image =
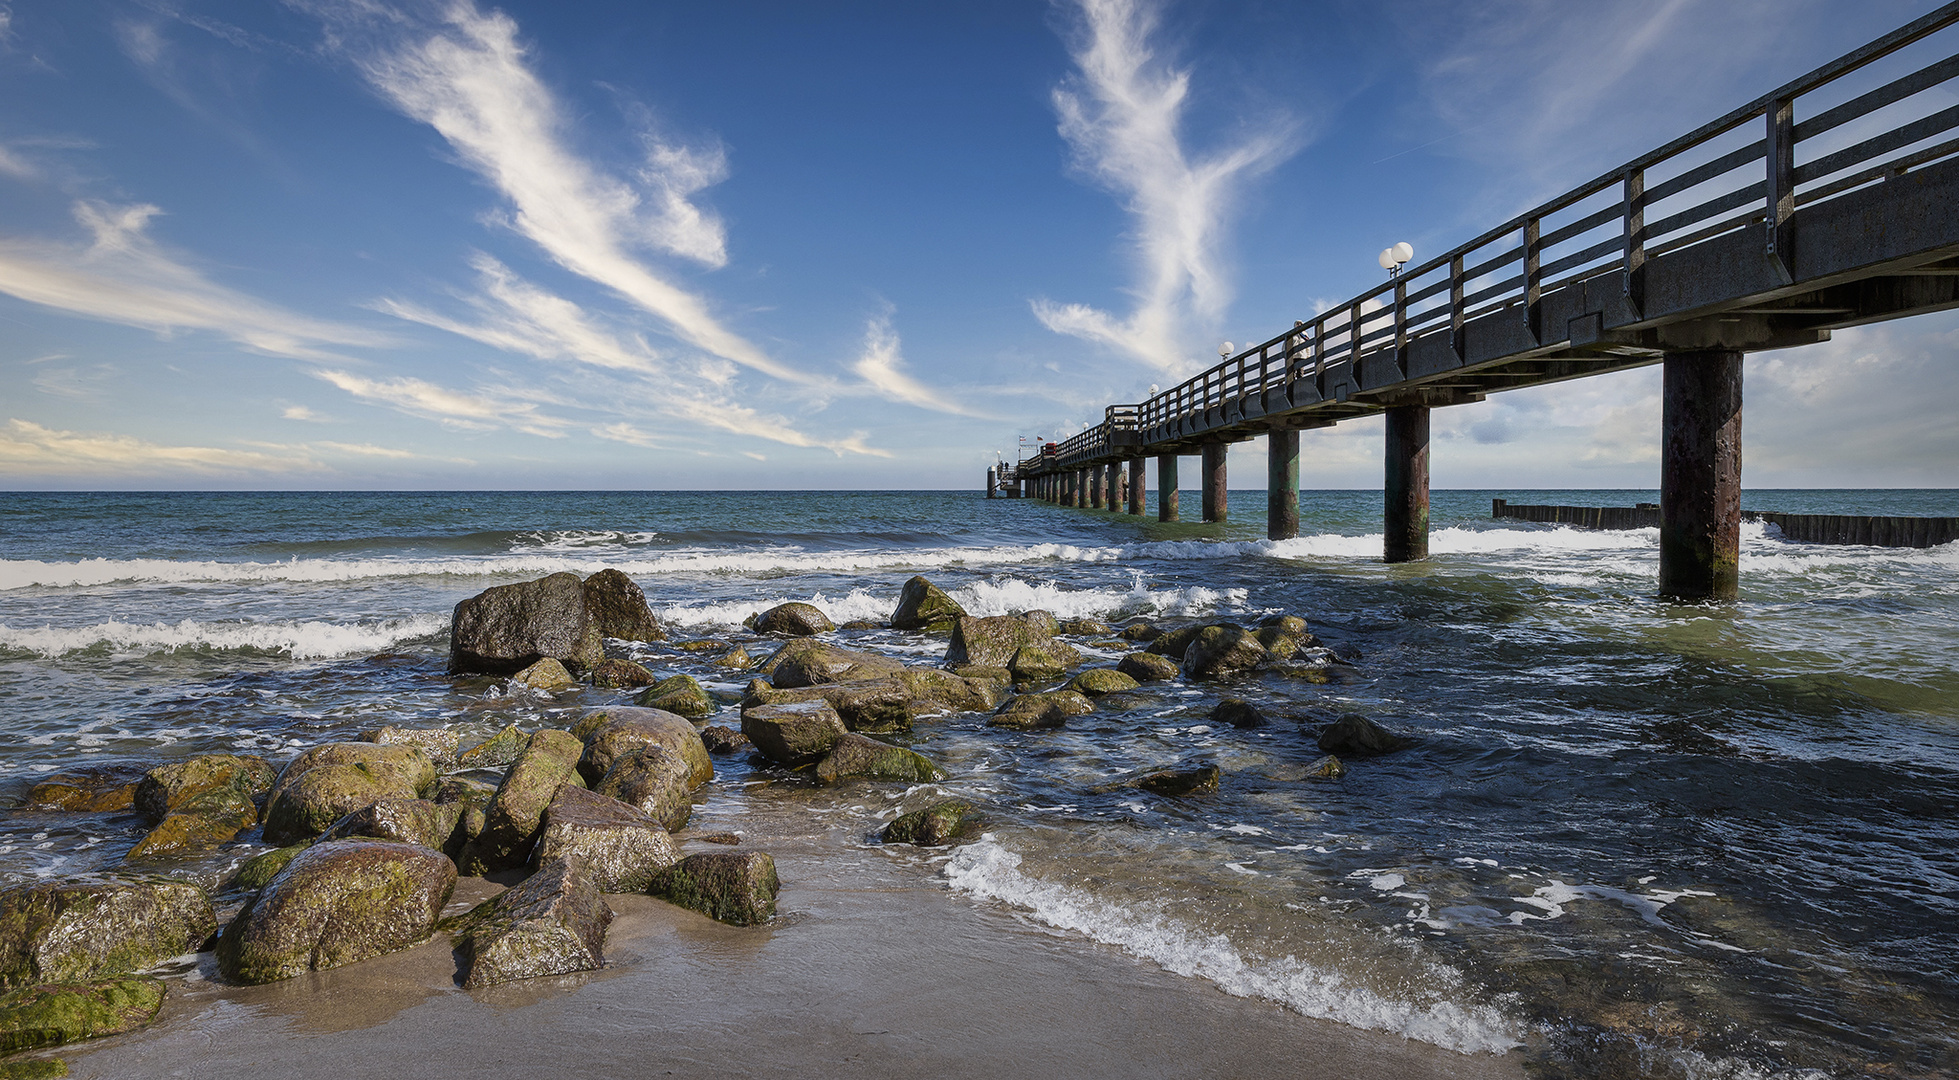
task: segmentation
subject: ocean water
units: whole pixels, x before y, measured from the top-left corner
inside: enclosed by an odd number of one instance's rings
[[[1225,525],[1175,524],[968,493],[616,493],[6,494],[0,500],[0,799],[14,807],[37,777],[79,766],[141,766],[211,751],[281,756],[382,725],[538,728],[620,696],[590,689],[549,695],[444,673],[448,612],[481,589],[562,570],[623,569],[682,637],[743,642],[742,617],[784,599],[816,602],[838,621],[888,618],[904,579],[923,572],[979,615],[1043,608],[1065,618],[1190,620],[1300,614],[1343,663],[1325,684],[1264,675],[1224,684],[1155,683],[1051,732],[1005,733],[973,714],[922,720],[906,741],[947,767],[947,782],[915,790],[815,789],[749,763],[723,762],[699,815],[716,826],[808,819],[815,834],[1051,933],[1116,947],[1145,963],[1295,1012],[1476,1054],[1521,1053],[1545,1076],[1952,1076],[1959,1062],[1959,546],[1920,550],[1800,545],[1748,526],[1738,604],[1684,607],[1654,597],[1658,540],[1652,531],[1604,533],[1489,520],[1490,499],[1606,506],[1657,499],[1643,491],[1436,491],[1430,561],[1381,565],[1378,492],[1304,492],[1299,540],[1263,540],[1263,491],[1237,491]],[[0,822],[0,881],[112,867],[143,830],[137,818],[11,810]],[[985,807],[984,837],[953,850],[869,847],[887,818],[947,791]],[[1959,491],[1752,491],[1748,508],[1821,513],[1959,515]],[[1362,714],[1417,740],[1409,751],[1361,761],[1340,781],[1305,779],[1321,724]],[[1105,786],[1129,770],[1184,761],[1215,761],[1225,774],[1217,795],[1177,801]],[[626,649],[658,672],[687,671],[732,701],[742,681],[670,645]],[[882,629],[838,632],[840,642],[934,664],[944,640]],[[1276,721],[1251,731],[1210,725],[1206,713],[1225,694],[1258,702]],[[1087,641],[1083,651],[1108,664],[1121,649]],[[260,851],[248,833],[223,861]]]

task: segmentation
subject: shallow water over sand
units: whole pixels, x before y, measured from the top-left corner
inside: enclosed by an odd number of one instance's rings
[[[828,792],[726,760],[690,831],[737,830],[805,854],[810,875],[869,859],[882,890],[932,889],[981,929],[1009,916],[1057,945],[1290,1011],[1491,1061],[1511,1047],[1554,1075],[1686,1076],[1856,1074],[1873,1061],[1895,1076],[1940,1076],[1959,1067],[1959,673],[1959,552],[1796,546],[1753,528],[1744,539],[1742,602],[1729,608],[1681,608],[1652,598],[1657,543],[1652,533],[1590,533],[1487,521],[1489,498],[1618,506],[1653,498],[1646,492],[1437,492],[1429,563],[1379,565],[1378,493],[1307,493],[1301,540],[1262,541],[1262,492],[1238,492],[1229,526],[1179,525],[953,493],[10,496],[0,507],[0,687],[13,719],[0,741],[0,781],[16,799],[38,775],[82,761],[145,763],[224,749],[276,757],[380,725],[535,728],[619,696],[589,689],[553,697],[442,673],[448,609],[481,588],[561,570],[625,569],[685,635],[741,640],[740,618],[781,599],[815,600],[838,620],[888,618],[904,578],[924,572],[979,615],[1043,607],[1063,617],[1188,619],[1299,613],[1347,665],[1325,684],[1264,674],[1229,685],[1151,684],[1053,732],[1005,733],[972,714],[921,721],[909,741],[952,774],[940,788],[984,805],[987,838],[954,851],[881,850],[868,842],[882,821],[939,793],[869,785]],[[111,865],[142,831],[134,818],[14,813],[0,823],[0,872],[16,878]],[[1415,749],[1360,762],[1340,781],[1305,780],[1318,725],[1354,712],[1416,737]],[[1748,506],[1797,512],[1956,513],[1948,492],[1755,492]],[[1225,772],[1219,794],[1185,801],[1099,788],[1132,769],[1187,760],[1215,761]],[[844,643],[936,663],[942,640],[891,631],[843,631]],[[634,646],[655,671],[687,671],[728,693],[740,682],[679,648]],[[1280,719],[1254,731],[1211,725],[1205,715],[1223,693],[1249,698]],[[1076,641],[1108,663],[1118,648]]]

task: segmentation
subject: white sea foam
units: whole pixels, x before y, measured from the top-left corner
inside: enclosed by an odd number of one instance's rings
[[[1138,572],[1129,588],[1069,589],[1050,582],[1034,582],[1012,577],[969,583],[949,591],[971,615],[990,616],[1040,609],[1063,619],[1091,617],[1126,617],[1136,615],[1199,615],[1244,608],[1247,590],[1197,587],[1150,589]],[[658,608],[660,617],[682,627],[727,627],[741,624],[748,616],[775,605],[795,601],[813,604],[838,624],[855,620],[888,620],[898,603],[899,590],[877,593],[859,587],[843,595],[768,593],[737,601]]]
[[[1424,1001],[1395,1000],[1355,983],[1335,969],[1290,957],[1277,960],[1249,960],[1225,935],[1210,933],[1158,912],[1136,910],[1095,898],[1084,891],[1035,879],[1019,871],[1021,859],[987,834],[981,841],[961,847],[941,870],[955,890],[1016,905],[1047,925],[1076,932],[1147,959],[1176,974],[1205,978],[1234,996],[1269,999],[1307,1015],[1366,1029],[1389,1031],[1464,1053],[1501,1053],[1521,1044],[1520,1026],[1492,1006],[1453,1001],[1450,994],[1466,992],[1466,980],[1456,971],[1431,961],[1421,983],[1433,996]]]
[[[318,659],[372,652],[444,631],[448,625],[448,616],[429,614],[355,624],[273,621],[260,622],[184,620],[179,622],[142,624],[111,621],[76,627],[16,627],[0,625],[0,649],[27,651],[50,657],[102,646],[119,653],[167,652],[185,648],[247,649],[285,652],[297,659]]]

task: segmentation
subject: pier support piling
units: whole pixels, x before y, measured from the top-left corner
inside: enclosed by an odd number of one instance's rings
[[[1279,540],[1297,537],[1299,528],[1299,432],[1294,429],[1272,430],[1268,436],[1268,539]]]
[[[1107,465],[1108,476],[1107,487],[1109,497],[1106,509],[1112,513],[1122,513],[1127,497],[1126,479],[1121,462],[1114,462]]]
[[[1384,562],[1395,563],[1425,559],[1428,555],[1430,407],[1423,405],[1402,405],[1386,409]]]
[[[1159,520],[1165,522],[1179,521],[1178,474],[1178,456],[1174,454],[1158,454]]]
[[[997,469],[989,467],[986,473],[986,499],[994,499],[998,497]]]
[[[1099,467],[1092,467],[1087,470],[1088,474],[1089,495],[1088,506],[1094,509],[1103,509],[1105,501],[1105,486],[1104,482],[1105,470]]]
[[[1209,443],[1202,446],[1203,502],[1203,514],[1205,522],[1224,522],[1227,516],[1227,480],[1226,463],[1228,443]]]
[[[1074,496],[1072,502],[1074,508],[1086,508],[1089,504],[1088,475],[1085,469],[1074,470]]]
[[[1659,593],[1681,600],[1733,600],[1737,597],[1741,480],[1742,355],[1738,350],[1715,349],[1666,354],[1663,369],[1663,429]]]
[[[1145,458],[1138,457],[1128,461],[1127,496],[1127,512],[1134,517],[1144,514],[1146,497]]]

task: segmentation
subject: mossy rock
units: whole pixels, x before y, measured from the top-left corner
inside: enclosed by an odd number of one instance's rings
[[[0,1053],[13,1053],[131,1031],[149,1024],[159,1012],[166,994],[164,984],[157,979],[131,978],[41,986],[19,991],[0,999]],[[65,1067],[60,1072],[43,1075],[66,1075]]]
[[[248,805],[225,815],[190,813],[171,814],[137,842],[125,856],[125,862],[135,863],[183,857],[213,851],[256,821],[256,811]]]
[[[1389,754],[1413,745],[1412,740],[1389,731],[1365,717],[1349,715],[1327,726],[1320,734],[1317,741],[1319,748],[1327,754],[1361,758]]]
[[[679,861],[680,855],[661,822],[636,807],[606,795],[566,785],[561,787],[546,811],[543,826],[533,860],[540,867],[556,859],[576,860],[586,867],[596,887],[604,893],[644,892],[656,872]]]
[[[1022,695],[1009,701],[987,721],[990,726],[1026,730],[1061,727],[1069,716],[1084,715],[1094,710],[1093,704],[1085,695],[1073,690],[1058,690],[1046,692]]]
[[[746,752],[753,749],[753,744],[737,730],[726,726],[710,725],[699,731],[705,746],[711,754],[729,754]]]
[[[1021,647],[1048,642],[1058,627],[1051,616],[1043,611],[1014,616],[973,617],[965,615],[956,619],[944,664],[955,671],[967,665],[1007,668]]]
[[[595,880],[581,861],[556,857],[543,863],[524,881],[444,925],[456,938],[456,950],[464,963],[464,987],[471,989],[523,979],[598,969],[604,964],[603,945],[613,912],[605,902]]]
[[[1189,645],[1206,627],[1202,625],[1192,625],[1163,631],[1151,640],[1146,652],[1169,657],[1180,664]]]
[[[1169,797],[1184,797],[1216,793],[1220,785],[1221,769],[1214,763],[1180,765],[1146,771],[1127,780],[1122,785]]]
[[[1023,646],[1016,651],[1007,666],[1017,682],[1042,682],[1061,677],[1082,663],[1082,654],[1072,646],[1060,641],[1050,640]]]
[[[593,785],[593,791],[643,812],[671,831],[684,827],[692,811],[688,765],[667,747],[656,743],[646,745],[614,759],[606,774]]]
[[[230,979],[249,984],[273,982],[409,948],[427,940],[457,881],[456,867],[448,858],[423,846],[358,837],[315,844],[294,857],[227,926],[216,948],[220,969]]]
[[[934,668],[908,667],[898,676],[919,704],[925,707],[950,711],[985,711],[996,707],[1005,697],[1011,687],[1011,673],[1001,669],[975,669],[982,673],[976,676],[957,673]]]
[[[546,728],[534,734],[524,752],[510,766],[485,814],[485,823],[479,834],[466,845],[459,863],[464,873],[476,875],[525,864],[540,830],[542,816],[560,785],[577,779],[577,765],[586,748],[571,732]]]
[[[1307,620],[1301,617],[1283,614],[1273,614],[1265,617],[1258,623],[1259,637],[1266,642],[1268,635],[1275,638],[1281,636],[1302,639],[1310,637],[1310,628]]]
[[[785,689],[888,678],[899,675],[905,668],[901,661],[876,653],[847,649],[824,642],[806,639],[789,643],[763,663],[760,669],[776,688]]]
[[[660,680],[648,669],[635,661],[617,658],[608,658],[599,662],[591,670],[590,675],[593,686],[604,689],[633,689],[655,685]]]
[[[582,584],[586,609],[595,630],[603,637],[630,641],[655,642],[667,640],[669,631],[651,611],[640,587],[621,571],[607,567],[586,578]]]
[[[773,916],[780,884],[772,858],[763,852],[715,852],[692,855],[658,873],[649,889],[651,894],[733,926],[759,925]]]
[[[889,624],[893,629],[937,633],[950,633],[957,619],[966,615],[963,607],[942,590],[921,575],[908,580],[901,591],[900,599]]]
[[[1348,769],[1338,756],[1329,754],[1316,759],[1306,767],[1306,777],[1310,779],[1340,779],[1346,775]]]
[[[501,769],[510,766],[529,744],[529,735],[514,725],[509,725],[499,731],[488,739],[456,755],[455,766],[458,770],[479,769]]]
[[[255,891],[263,888],[299,854],[311,846],[312,841],[308,841],[262,853],[246,861],[233,874],[229,882],[232,888]]]
[[[1093,637],[1106,636],[1114,633],[1114,628],[1104,621],[1089,618],[1063,620],[1060,624],[1060,632],[1068,635]]]
[[[70,1075],[66,1062],[58,1059],[24,1059],[7,1062],[0,1062],[0,1080],[56,1080]]]
[[[823,783],[832,785],[855,779],[898,781],[920,783],[943,779],[945,774],[927,758],[911,750],[878,741],[854,732],[843,736],[816,767],[815,773]]]
[[[385,799],[369,805],[338,820],[321,834],[321,842],[352,837],[364,837],[399,841],[451,853],[460,846],[455,837],[460,816],[465,808],[462,804],[410,799]]]
[[[1117,665],[1116,670],[1140,682],[1173,680],[1181,674],[1181,664],[1165,655],[1144,652],[1125,655]]]
[[[687,765],[689,788],[697,787],[713,779],[714,768],[705,746],[692,723],[683,717],[662,709],[634,706],[623,706],[589,711],[572,730],[571,734],[584,742],[578,766],[579,772],[588,786],[597,782],[611,767],[614,760],[648,745],[662,745]]]
[[[904,814],[890,822],[879,835],[884,843],[906,843],[922,846],[940,846],[948,843],[961,834],[970,831],[976,817],[972,804],[963,800],[947,799],[923,809]]]
[[[745,670],[755,665],[755,659],[744,647],[736,646],[716,658],[712,662],[715,667],[733,670]]]
[[[826,701],[820,700],[765,706],[743,710],[741,731],[762,755],[779,763],[794,766],[817,760],[828,753],[849,730],[834,708]]]
[[[1249,671],[1270,660],[1270,654],[1253,633],[1241,627],[1229,625],[1215,625],[1203,628],[1193,639],[1185,651],[1182,664],[1184,675],[1193,678],[1223,678]]]
[[[209,892],[195,884],[156,878],[81,877],[34,883],[0,890],[0,992],[37,984],[79,982],[142,970],[175,956],[196,950],[216,930],[216,918]]]
[[[798,602],[791,602],[775,606],[758,614],[752,628],[758,633],[791,636],[808,636],[836,630],[834,622],[823,612],[812,604]]]
[[[691,675],[677,674],[653,683],[633,699],[636,706],[661,710],[689,718],[698,718],[710,715],[717,709],[707,693]]]
[[[1240,698],[1224,698],[1207,715],[1210,721],[1241,729],[1250,729],[1264,726],[1270,719],[1262,710],[1252,703]]]
[[[360,740],[381,745],[412,747],[422,752],[438,768],[453,764],[460,745],[461,733],[447,728],[406,728],[385,726],[361,733]]]
[[[1150,642],[1161,636],[1164,631],[1153,623],[1146,621],[1138,621],[1125,625],[1117,635],[1122,639],[1134,642]]]
[[[44,777],[31,788],[25,799],[25,808],[39,810],[58,810],[82,813],[114,813],[132,809],[137,788],[147,770],[142,765],[86,766]]]
[[[373,802],[391,798],[420,798],[434,791],[437,771],[428,757],[415,747],[358,742],[329,743],[307,751],[286,766],[274,785],[266,806],[264,835],[268,843],[284,845],[320,833],[338,819]]]
[[[784,690],[774,688],[760,680],[753,681],[743,699],[744,710],[772,705],[794,704],[819,700],[829,703],[850,730],[888,733],[910,731],[915,707],[913,693],[906,683],[895,677],[864,682],[841,683]]]
[[[1097,697],[1134,690],[1140,686],[1137,680],[1115,669],[1093,669],[1079,674],[1070,682],[1068,688],[1090,697]]]
[[[559,660],[547,656],[510,676],[511,682],[546,691],[552,691],[569,688],[578,685],[577,680]]]

